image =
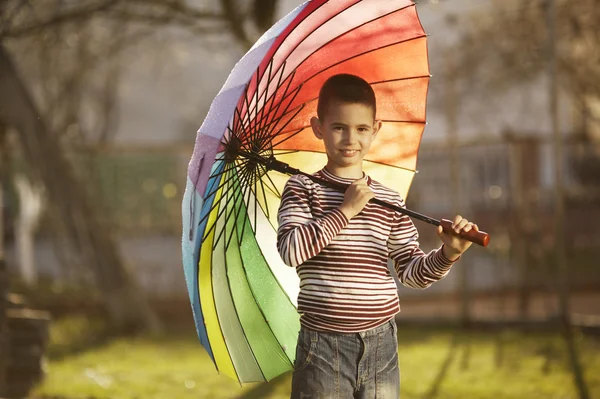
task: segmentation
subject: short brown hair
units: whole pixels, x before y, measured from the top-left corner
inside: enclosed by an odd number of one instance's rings
[[[361,104],[372,108],[374,119],[376,114],[376,100],[374,91],[368,82],[358,76],[350,74],[338,74],[332,76],[325,81],[320,90],[317,108],[317,115],[319,119],[323,119],[327,111],[327,107],[334,101],[339,101],[344,103]]]

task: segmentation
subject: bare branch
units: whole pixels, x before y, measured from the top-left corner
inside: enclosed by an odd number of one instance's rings
[[[26,36],[33,33],[53,28],[59,25],[76,21],[87,20],[100,15],[113,16],[121,19],[144,22],[159,23],[164,25],[175,23],[191,25],[200,21],[212,22],[225,20],[223,15],[208,11],[204,11],[188,6],[181,1],[133,0],[128,1],[120,0],[102,0],[104,1],[84,4],[76,8],[66,10],[62,7],[63,11],[39,21],[29,22],[21,26],[11,27],[9,23],[0,33],[0,37],[15,38]]]

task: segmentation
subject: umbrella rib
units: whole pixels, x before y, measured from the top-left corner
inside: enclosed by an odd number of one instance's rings
[[[220,232],[217,238],[213,242],[213,251],[214,251],[223,233],[226,232],[227,228],[227,223],[229,218],[229,214],[228,214],[224,223],[225,228]],[[227,194],[227,200],[226,200],[224,205],[223,210],[227,213],[229,205],[231,201],[236,202],[236,197],[230,196]],[[227,187],[225,191],[228,193],[232,188],[231,185],[231,181],[232,180],[227,177],[225,177]],[[229,169],[228,174],[229,172],[232,169]],[[221,200],[221,204],[223,204],[222,202]]]
[[[256,83],[257,89],[255,92],[255,106],[253,110],[248,113],[248,115],[251,115],[253,111],[254,113],[254,119],[249,121],[250,125],[250,138],[253,143],[256,139],[258,135],[258,127],[257,123],[258,115],[258,111],[259,95],[258,91],[259,81],[258,72],[257,70],[256,79]],[[251,123],[254,122],[254,124]]]
[[[200,221],[199,224],[202,224],[207,219],[217,206],[219,206],[220,201],[215,201],[216,203],[212,205],[210,209],[209,210]],[[217,189],[213,191],[213,195],[220,189],[222,189],[232,177],[230,177],[224,181],[219,184],[218,185]],[[222,194],[222,196],[227,195],[229,190],[231,189],[226,189]],[[203,240],[207,237],[206,236],[211,232],[206,232],[204,235]],[[213,228],[215,224],[214,223],[212,227],[211,225],[211,229]],[[206,198],[211,198],[207,196]],[[219,217],[221,214],[220,212]]]
[[[229,182],[235,177],[233,176],[226,178],[224,183],[220,185],[220,189],[227,185],[227,187],[224,192],[223,190],[222,197],[228,196],[224,204],[227,205],[232,201],[232,196],[229,195],[229,192],[234,189],[234,187],[230,187]],[[205,239],[216,226],[216,220],[205,234],[204,237]],[[216,219],[218,220],[223,214],[226,210],[225,206],[218,214]],[[208,213],[210,214],[217,206],[221,205],[222,201],[217,201],[217,203],[211,208],[211,212]]]
[[[268,219],[270,216],[267,198],[266,196],[266,192],[264,183],[261,177],[260,176],[257,180],[259,183],[260,181],[260,186],[262,191],[265,207],[264,211]]]
[[[267,103],[268,99],[267,100],[268,87],[272,81],[272,76],[271,74],[273,65],[273,61],[271,60],[269,64],[269,72],[267,81],[267,85],[265,95],[265,100],[261,108],[261,116],[258,125],[259,139],[261,130],[264,126],[263,127],[263,122],[265,122],[264,114],[265,112],[265,108],[267,107]],[[257,92],[258,90],[258,82],[257,84]]]
[[[241,167],[248,163],[251,160],[247,159],[244,159],[240,161],[239,160],[240,164],[236,164],[234,163],[226,168],[222,171],[217,173],[212,174],[209,178],[215,178],[224,174],[230,171],[239,167]]]
[[[216,183],[214,179],[210,179],[209,178],[208,183],[206,190],[208,191],[213,189],[216,184],[218,190],[218,183]],[[209,195],[205,195],[204,198],[204,204],[206,203],[208,199],[212,197],[216,192],[216,190]],[[205,221],[206,215],[204,217],[199,220],[198,226],[202,224]]]
[[[256,179],[254,182],[254,228],[254,232],[256,235],[257,227],[257,221],[258,203],[259,205],[258,196],[258,187]]]
[[[275,156],[282,155],[286,155],[288,154],[300,152],[300,150],[274,150],[274,154]]]
[[[282,135],[288,135],[288,137],[282,139],[273,145],[273,147],[277,147],[278,146],[284,142],[292,138],[300,133],[304,130],[304,127],[295,131],[291,131],[282,133],[279,134]]]
[[[284,117],[288,115],[288,113],[292,113],[296,108],[298,108],[297,112],[287,121],[284,127],[288,125],[297,115],[304,107],[304,104],[301,104],[290,111],[290,107],[293,102],[301,90],[302,84],[293,90],[294,94],[290,101],[286,106],[280,118],[273,118],[278,121],[274,124],[271,124],[270,128],[265,130],[263,134],[265,138],[269,137],[270,139],[274,138],[274,135],[272,134],[273,130],[276,126]],[[281,132],[283,128],[278,131]],[[281,101],[280,105],[283,103]],[[279,109],[276,111],[279,112]]]
[[[238,218],[242,211],[242,206],[244,203],[244,199],[247,193],[248,187],[249,186],[242,187],[238,178],[234,181],[236,182],[241,192],[241,196],[239,199],[241,202],[240,206],[237,206],[237,200],[236,203],[236,213],[234,218],[235,232],[237,235],[238,229]],[[233,236],[233,230],[228,240],[227,247],[230,243]],[[247,208],[244,214],[245,215],[245,219],[247,219]]]
[[[216,189],[212,190],[209,194],[205,195],[205,199],[206,197],[207,199],[213,196],[222,186],[223,185],[219,184]],[[243,160],[245,161],[240,161],[241,163],[242,164],[238,166],[244,166],[247,162],[248,164],[249,160]],[[214,176],[215,178],[222,175],[224,173],[219,173]],[[232,167],[230,170],[233,169]]]
[[[248,208],[250,192],[252,191],[250,185],[245,185],[243,188],[243,195],[241,199],[245,209],[244,216],[245,220],[249,220],[249,213]],[[243,223],[242,226],[242,233],[241,235],[243,240],[244,231],[246,223]],[[241,177],[243,178],[248,176],[249,172],[246,171]],[[247,203],[245,199],[246,195],[248,195],[248,201]],[[241,186],[243,179],[238,182]],[[238,215],[239,218],[239,216],[241,212]],[[241,208],[240,206],[240,212]]]
[[[244,125],[243,120],[244,119],[241,114],[240,110],[236,106],[235,111],[236,115],[238,115],[240,120],[241,120],[239,127],[240,129],[236,129],[232,133],[239,139],[243,142],[242,138],[236,133],[234,132],[238,132],[241,128],[242,133],[244,134],[243,138],[246,139],[249,135],[249,133]],[[231,130],[229,126],[227,128]]]
[[[246,134],[245,138],[249,138],[252,134],[251,122],[250,117],[252,111],[250,109],[250,104],[248,100],[248,96],[246,92],[246,94],[244,97],[244,101],[246,106],[246,111],[245,118],[244,118],[247,122],[248,126],[248,130],[244,132],[246,133]]]
[[[268,187],[270,186],[265,182],[266,187],[278,198],[281,198],[281,195],[275,184],[272,180],[267,172],[262,176],[266,176],[269,181],[272,185],[272,187]]]
[[[277,118],[276,116],[284,101],[280,101],[277,105],[275,110],[273,113],[273,105],[269,110],[267,114],[266,119],[268,119],[271,115],[273,116],[272,120],[267,123],[263,128],[260,137],[261,139],[268,137],[268,133],[272,127],[278,123],[283,117],[287,111],[287,107],[286,110],[281,117]],[[292,79],[290,79],[287,84],[283,92],[282,96],[282,100],[288,97],[288,91],[292,81]],[[293,91],[299,92],[302,86],[301,85],[293,90]],[[277,87],[280,87],[281,79],[281,75]],[[293,71],[292,76],[296,75]],[[277,90],[273,93],[274,95]],[[269,127],[269,129],[266,128]]]
[[[287,79],[287,85],[286,83],[282,95],[282,100],[288,97],[288,93],[294,76],[296,75],[294,70],[290,75],[290,79]],[[273,114],[273,119],[268,125],[272,124],[273,120],[277,119],[276,116],[278,111],[282,104],[282,101],[279,101],[275,113],[270,112],[273,110],[273,105],[269,110],[267,114],[267,118]],[[281,86],[282,73],[280,74],[275,91],[272,94],[266,101],[265,104],[270,101],[271,97],[275,96]],[[299,90],[301,86],[297,88],[293,89],[293,91]]]
[[[233,213],[228,211],[229,204],[233,201],[233,203],[237,203],[239,196],[241,192],[236,192],[235,196],[228,196],[228,200],[226,201],[224,210],[227,214],[226,213],[225,227]],[[230,176],[232,177],[227,179],[228,191],[235,190],[234,182],[234,176]],[[214,250],[220,239],[226,229],[225,229],[220,232],[218,237],[214,244],[213,249]],[[231,185],[232,187],[228,187]]]
[[[233,127],[232,125],[234,131],[237,131],[240,126],[242,122],[241,114],[239,112],[235,114],[234,113],[233,125]],[[246,96],[249,88],[249,84],[245,84],[244,92],[243,96]],[[237,111],[240,104],[239,103],[241,99],[240,99],[236,105],[235,110]]]
[[[279,117],[273,118],[270,122],[266,124],[264,129],[263,129],[261,134],[260,139],[265,139],[271,137],[269,138],[275,137],[271,134],[276,125],[288,115],[287,111],[286,109],[286,113],[283,114]],[[297,106],[292,110],[296,110],[298,108],[303,106],[303,104],[301,104]],[[282,103],[279,103],[278,108],[280,108],[281,104]],[[275,114],[280,110],[276,110],[274,114]],[[286,126],[289,122],[289,120],[286,124]]]
[[[295,119],[298,114],[304,109],[304,104],[300,105],[293,115],[277,132],[273,134],[273,132],[269,132],[269,137],[272,139],[282,134],[286,134],[289,132],[284,132],[284,129],[289,125],[291,121]],[[281,143],[281,141],[276,144],[272,144],[273,149],[277,145]],[[301,131],[305,127],[301,127],[303,128],[298,130]]]
[[[280,120],[275,117],[281,106],[281,102],[279,102],[273,114],[273,104],[272,102],[268,113],[266,117],[267,121],[272,114],[273,116],[272,120],[267,123],[264,127],[265,129],[272,124],[276,120]],[[276,87],[272,95],[276,95],[277,91],[281,86],[283,75],[283,68],[278,79]],[[284,97],[288,90],[291,83],[291,79],[287,86],[283,92],[282,97]],[[269,102],[269,100],[265,100],[265,107]],[[284,66],[287,61],[283,61]],[[268,85],[266,89],[268,91]],[[272,66],[272,61],[271,64]]]
[[[237,188],[239,188],[239,192],[236,194],[235,201],[236,205],[239,199],[243,199],[249,186],[241,187],[240,180],[237,176],[233,175],[231,179],[233,185],[234,185],[233,189],[237,189],[235,185],[237,182]],[[242,180],[250,175],[250,170],[244,170],[241,176]],[[241,207],[239,207],[234,218],[236,227],[237,229],[237,219],[241,211]],[[231,234],[226,245],[228,247],[230,243],[232,236]],[[231,215],[227,217],[228,220]]]

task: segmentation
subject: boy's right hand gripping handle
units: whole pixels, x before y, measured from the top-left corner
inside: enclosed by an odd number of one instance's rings
[[[458,236],[481,246],[486,247],[490,240],[490,236],[486,233],[482,231],[478,231],[474,229],[467,232],[462,231]],[[445,233],[456,236],[457,234],[452,227],[452,221],[447,219],[441,219],[440,223]]]

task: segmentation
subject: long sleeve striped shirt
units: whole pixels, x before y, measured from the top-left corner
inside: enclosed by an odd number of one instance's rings
[[[426,254],[419,247],[417,231],[410,218],[397,212],[369,202],[361,212],[350,220],[339,210],[345,194],[314,182],[306,176],[296,175],[289,179],[284,189],[278,215],[277,247],[284,263],[296,269],[300,279],[300,290],[298,298],[298,311],[301,315],[300,321],[303,326],[321,331],[358,332],[379,326],[392,318],[400,309],[396,285],[387,266],[388,257],[393,261],[394,267],[402,284],[409,287],[423,289],[447,275],[453,263],[443,255],[441,247]],[[367,183],[378,199],[403,207],[404,203],[399,194],[367,176]],[[314,175],[339,183],[350,184],[353,180],[337,177],[324,168]]]

